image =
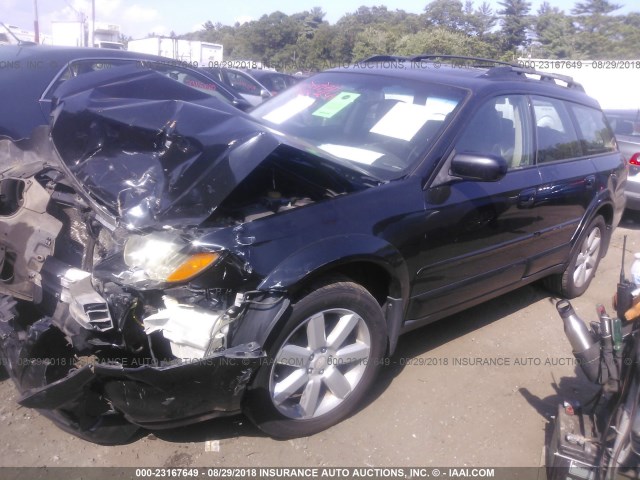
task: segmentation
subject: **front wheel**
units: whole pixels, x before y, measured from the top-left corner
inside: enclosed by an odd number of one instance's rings
[[[295,304],[283,328],[267,348],[268,358],[259,370],[246,399],[245,412],[259,428],[272,437],[289,438],[312,435],[332,426],[354,412],[373,381],[385,354],[386,338],[384,318],[377,302],[363,287],[351,282],[337,282],[322,287],[307,295]]]
[[[554,275],[545,279],[546,285],[555,292],[569,299],[577,297],[581,295],[586,291],[595,275],[599,263],[602,256],[606,231],[606,225],[602,216],[597,216],[592,221],[585,229],[578,241],[578,246],[572,255],[565,271],[561,274]]]

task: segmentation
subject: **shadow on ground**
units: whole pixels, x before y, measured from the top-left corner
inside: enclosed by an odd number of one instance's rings
[[[512,314],[542,299],[547,298],[552,301],[547,291],[536,285],[529,285],[475,307],[471,315],[468,310],[412,331],[410,335],[401,336],[389,366],[384,366],[366,399],[360,406],[358,412],[375,401],[389,386],[396,376],[400,375],[406,362],[398,362],[399,358],[412,358],[425,354],[431,350]],[[248,437],[265,436],[262,432],[253,425],[249,419],[242,415],[237,415],[232,417],[224,417],[193,425],[169,430],[156,431],[152,434],[165,441],[178,443],[193,442],[203,442],[209,440],[218,440],[235,437]]]

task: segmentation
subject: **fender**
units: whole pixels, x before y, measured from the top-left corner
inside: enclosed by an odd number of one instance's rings
[[[348,234],[327,238],[309,245],[289,255],[266,276],[257,288],[261,290],[287,290],[312,275],[337,266],[357,262],[368,262],[373,263],[385,269],[391,277],[392,283],[390,294],[394,296],[400,296],[404,301],[408,299],[410,289],[408,269],[403,257],[395,247],[381,238],[364,234]]]
[[[611,223],[608,222],[607,215],[603,215],[605,222],[609,228],[603,246],[602,257],[605,256],[608,250],[612,232],[616,227],[619,222],[622,215],[622,210],[616,212],[616,203],[612,197],[610,190],[606,189],[598,193],[588,207],[571,239],[572,249],[572,255],[576,248],[579,248],[578,241],[584,230],[597,215],[609,208],[611,209]]]
[[[258,290],[286,290],[310,277],[339,266],[357,262],[367,262],[377,265],[389,273],[391,280],[389,295],[383,312],[387,325],[390,352],[394,351],[408,301],[410,290],[408,268],[400,252],[392,245],[378,237],[362,234],[349,234],[333,237],[311,244],[293,253],[278,265],[258,286]]]

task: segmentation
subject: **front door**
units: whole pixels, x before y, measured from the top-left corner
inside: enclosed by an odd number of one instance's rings
[[[489,154],[502,156],[509,166],[507,174],[498,182],[488,182],[453,179],[425,191],[426,228],[419,269],[416,273],[408,317],[409,321],[423,319],[491,294],[518,281],[526,274],[530,251],[536,243],[540,219],[537,212],[536,193],[543,181],[534,163],[531,117],[528,99],[525,95],[510,95],[492,98],[479,108],[455,144],[455,153]]]

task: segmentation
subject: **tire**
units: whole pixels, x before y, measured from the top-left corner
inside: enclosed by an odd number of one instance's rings
[[[584,230],[579,239],[575,249],[564,272],[560,274],[553,275],[545,279],[545,284],[549,289],[565,298],[570,299],[580,296],[586,291],[595,275],[597,268],[602,257],[604,242],[607,233],[605,221],[602,216],[596,216]]]
[[[323,286],[305,296],[293,306],[283,327],[266,348],[267,360],[259,369],[244,401],[244,411],[257,427],[272,437],[284,439],[313,435],[332,426],[354,412],[374,380],[386,351],[386,333],[384,317],[376,300],[360,285],[345,280]]]

